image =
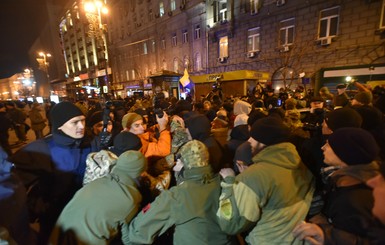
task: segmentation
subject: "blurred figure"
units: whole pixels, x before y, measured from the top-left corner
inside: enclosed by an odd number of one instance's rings
[[[42,108],[40,104],[36,102],[35,101],[32,105],[32,107],[29,113],[29,115],[31,123],[31,128],[34,132],[36,137],[36,139],[42,138],[43,136],[43,130],[46,126],[46,123],[44,123],[48,120],[42,116],[41,113],[43,109]]]
[[[334,106],[338,108],[348,106],[350,102],[348,101],[350,101],[349,97],[346,92],[347,86],[346,84],[339,84],[336,86],[337,92],[338,93],[334,96],[334,100],[333,102]]]
[[[9,100],[6,104],[7,112],[11,121],[12,121],[13,127],[17,136],[18,140],[17,144],[24,143],[27,141],[26,136],[25,119],[26,121],[27,115],[20,109],[15,107],[15,106],[14,102],[10,101]]]
[[[0,145],[8,155],[11,155],[12,153],[9,143],[8,138],[9,140],[9,130],[12,126],[12,123],[8,116],[6,112],[6,108],[4,104],[5,103],[0,102]]]

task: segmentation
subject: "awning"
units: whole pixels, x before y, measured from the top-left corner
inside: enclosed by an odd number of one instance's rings
[[[267,81],[270,79],[270,74],[266,72],[255,71],[251,70],[237,70],[239,71],[234,71],[219,73],[200,75],[196,76],[190,75],[190,79],[195,83],[202,83],[215,82],[218,78],[222,82],[226,81],[245,80],[258,80],[262,82]]]

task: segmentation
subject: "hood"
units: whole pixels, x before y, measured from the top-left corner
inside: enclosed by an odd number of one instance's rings
[[[302,166],[301,159],[297,152],[295,146],[291,143],[285,142],[278,144],[267,146],[252,158],[253,163],[257,164],[260,162],[271,164],[282,167],[288,169],[296,169]]]

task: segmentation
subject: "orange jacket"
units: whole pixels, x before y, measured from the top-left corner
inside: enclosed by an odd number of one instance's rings
[[[144,157],[148,157],[155,156],[164,157],[170,154],[171,152],[171,136],[170,131],[166,129],[161,132],[158,141],[150,132],[146,132],[140,135],[138,135],[141,140],[142,144],[142,148],[139,150],[146,156]]]

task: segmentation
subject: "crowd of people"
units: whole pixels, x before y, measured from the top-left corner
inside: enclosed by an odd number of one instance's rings
[[[196,101],[168,98],[161,92],[150,98],[134,97],[107,103],[79,101],[75,103],[64,101],[52,106],[46,120],[40,113],[41,105],[34,102],[29,115],[36,139],[14,152],[10,151],[7,141],[9,128],[13,127],[20,141],[25,142],[24,114],[11,103],[0,103],[0,120],[8,123],[1,124],[0,179],[0,241],[10,244],[259,244],[385,244],[385,151],[384,88],[371,89],[359,83],[354,83],[359,90],[352,98],[347,95],[345,84],[337,85],[335,96],[324,86],[318,94],[310,96],[300,89],[289,93],[283,90],[276,94],[273,89],[255,90],[251,96],[222,98],[216,95]],[[42,130],[48,123],[51,134],[44,136]]]

